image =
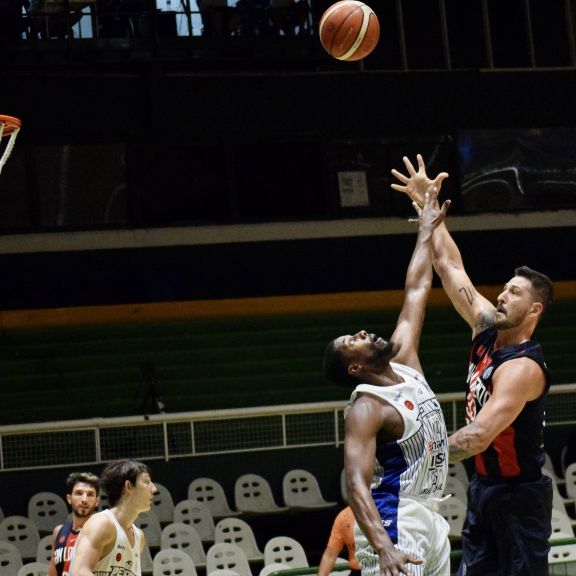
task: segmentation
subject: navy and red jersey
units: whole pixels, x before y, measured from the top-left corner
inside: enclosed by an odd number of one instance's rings
[[[475,467],[478,475],[489,482],[528,481],[538,480],[541,476],[541,468],[544,463],[543,432],[545,416],[545,404],[550,381],[541,346],[533,340],[493,351],[498,331],[494,328],[490,328],[478,334],[472,343],[467,383],[466,410],[466,422],[471,423],[492,394],[492,377],[496,369],[506,361],[522,357],[528,357],[535,361],[543,370],[546,378],[546,389],[540,397],[527,403],[513,423],[499,434],[485,451],[475,456]]]
[[[68,576],[70,569],[70,564],[74,554],[74,549],[80,530],[72,530],[72,522],[66,522],[61,527],[55,539],[54,556],[55,563],[58,576]]]

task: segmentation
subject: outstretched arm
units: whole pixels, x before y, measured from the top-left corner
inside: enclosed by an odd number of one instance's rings
[[[432,249],[433,267],[441,279],[444,289],[458,313],[462,316],[472,329],[472,337],[493,324],[495,309],[494,305],[480,294],[476,290],[465,270],[460,251],[448,231],[443,221],[436,229],[433,236]],[[432,185],[440,189],[443,180],[449,176],[446,172],[439,173],[433,181],[427,176],[424,161],[419,153],[417,157],[418,167],[417,171],[407,157],[402,158],[408,173],[408,177],[393,168],[392,173],[402,184],[391,184],[392,188],[408,195],[413,202],[423,206],[425,192]]]
[[[432,274],[431,251],[433,231],[443,220],[450,203],[449,199],[444,203],[441,210],[437,208],[437,189],[432,186],[425,194],[423,208],[414,203],[415,208],[418,214],[419,230],[415,248],[406,275],[404,303],[398,319],[396,328],[390,340],[400,347],[395,357],[397,361],[423,372],[418,358],[419,343],[426,306],[432,283]]]

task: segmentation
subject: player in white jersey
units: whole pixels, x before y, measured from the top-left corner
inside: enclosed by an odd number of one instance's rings
[[[144,537],[140,529],[135,526],[134,522],[140,513],[150,510],[156,488],[152,482],[147,465],[130,460],[121,460],[108,464],[101,476],[101,487],[108,497],[111,509],[93,515],[86,523],[77,541],[75,555],[71,568],[71,576],[141,576],[140,558],[145,545]]]
[[[431,241],[434,228],[442,222],[449,205],[447,200],[440,210],[436,207],[437,190],[430,187],[422,210],[417,207],[419,227],[418,239],[406,275],[404,303],[390,341],[364,331],[339,337],[328,344],[324,361],[325,375],[337,384],[356,387],[346,411],[344,453],[345,474],[349,502],[356,520],[356,550],[363,576],[395,576],[399,574],[448,576],[450,571],[448,534],[449,525],[436,511],[436,504],[443,491],[447,474],[447,434],[440,405],[424,378],[418,352],[421,331],[432,280]]]

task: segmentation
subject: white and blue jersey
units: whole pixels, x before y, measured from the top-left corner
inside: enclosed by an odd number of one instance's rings
[[[449,566],[448,524],[436,511],[437,503],[442,496],[448,472],[448,446],[446,426],[440,404],[422,374],[407,366],[391,362],[391,367],[405,382],[390,386],[358,385],[352,394],[347,410],[352,406],[359,394],[373,395],[386,401],[400,413],[404,422],[404,432],[401,438],[390,441],[380,441],[377,437],[375,466],[371,487],[372,496],[381,516],[384,527],[393,543],[401,550],[412,553],[426,561],[421,567],[411,566],[412,574],[445,574]],[[363,535],[356,529],[357,554],[364,574],[378,574],[378,558]]]

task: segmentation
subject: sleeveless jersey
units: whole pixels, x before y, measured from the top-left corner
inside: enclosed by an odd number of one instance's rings
[[[535,340],[494,350],[497,333],[496,328],[490,328],[477,335],[472,344],[467,382],[466,411],[466,422],[471,423],[492,394],[492,377],[496,369],[505,362],[512,359],[524,357],[531,358],[543,369],[546,380],[546,389],[540,397],[527,403],[514,422],[497,436],[485,451],[475,456],[475,470],[486,482],[499,483],[511,481],[533,481],[541,478],[541,468],[544,463],[543,434],[546,398],[550,384],[548,372],[541,347]]]
[[[116,541],[111,551],[103,558],[98,563],[94,571],[94,576],[141,576],[140,558],[141,542],[141,533],[139,529],[133,525],[135,540],[133,548],[130,544],[127,534],[114,515],[111,510],[104,510],[101,514],[106,514],[114,523],[116,530]]]
[[[58,576],[68,576],[70,572],[70,565],[73,558],[76,541],[81,530],[72,530],[72,522],[66,522],[61,527],[56,536],[54,548],[54,557],[56,569]]]
[[[403,383],[384,387],[364,384],[357,386],[352,395],[347,409],[351,407],[359,393],[374,395],[385,400],[399,412],[404,422],[404,433],[400,439],[389,441],[376,440],[376,462],[371,488],[372,496],[383,520],[384,525],[392,541],[397,543],[397,517],[400,498],[405,497],[423,501],[435,501],[441,497],[445,486],[448,468],[448,452],[447,433],[443,415],[439,402],[423,376],[415,370],[405,365],[390,363],[391,368],[404,379]]]

